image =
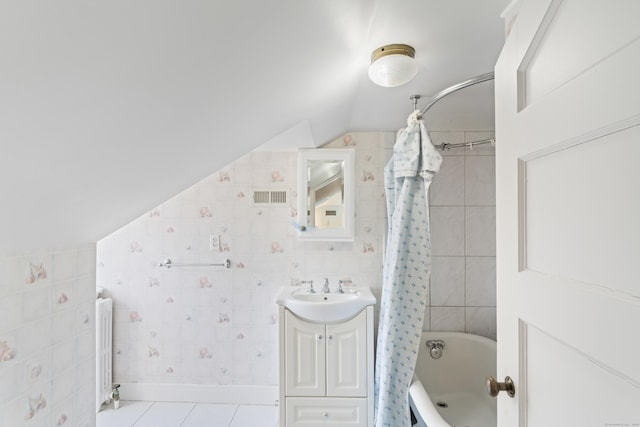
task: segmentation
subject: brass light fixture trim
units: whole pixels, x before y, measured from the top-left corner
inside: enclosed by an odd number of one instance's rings
[[[398,54],[407,56],[411,58],[415,58],[415,49],[409,45],[403,44],[387,44],[389,45],[382,46],[376,49],[372,52],[371,59],[371,63],[373,63],[377,60],[385,56]]]

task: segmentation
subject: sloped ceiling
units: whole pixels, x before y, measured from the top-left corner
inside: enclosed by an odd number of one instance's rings
[[[362,130],[395,130],[403,126],[412,106],[408,96],[419,93],[425,100],[452,84],[492,70],[504,38],[500,15],[508,0],[319,0],[231,0],[120,0],[98,1],[64,0],[0,0],[0,252],[91,244],[259,145],[296,135],[306,135],[306,144],[319,145],[346,132]],[[452,96],[430,111],[426,121],[431,129],[493,129],[492,84],[485,84]],[[408,85],[392,89],[378,88],[367,79],[370,52],[387,43],[406,43],[414,46],[421,71]]]

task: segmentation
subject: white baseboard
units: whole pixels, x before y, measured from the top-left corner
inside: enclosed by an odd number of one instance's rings
[[[278,386],[233,386],[189,384],[161,384],[139,383],[122,383],[119,389],[121,400],[155,401],[164,402],[187,402],[206,403],[239,404],[276,405],[279,399]]]

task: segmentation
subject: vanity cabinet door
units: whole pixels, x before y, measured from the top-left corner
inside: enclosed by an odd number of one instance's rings
[[[358,397],[367,397],[367,366],[366,311],[362,311],[360,314],[346,322],[326,325],[326,335],[327,357],[326,365],[327,381],[327,396]]]
[[[286,311],[285,318],[286,339],[285,344],[286,396],[324,396],[326,391],[326,379],[325,366],[326,362],[325,325],[306,322]]]

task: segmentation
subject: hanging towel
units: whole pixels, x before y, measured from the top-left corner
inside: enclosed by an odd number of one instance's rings
[[[419,119],[417,110],[407,119],[407,127],[398,132],[392,158],[386,166],[384,175],[388,221],[388,234],[383,271],[383,284],[378,332],[375,377],[375,427],[410,427],[408,391],[413,374],[418,352],[431,272],[431,251],[428,204],[427,194],[432,178],[439,170],[442,158],[430,141],[423,122]]]

